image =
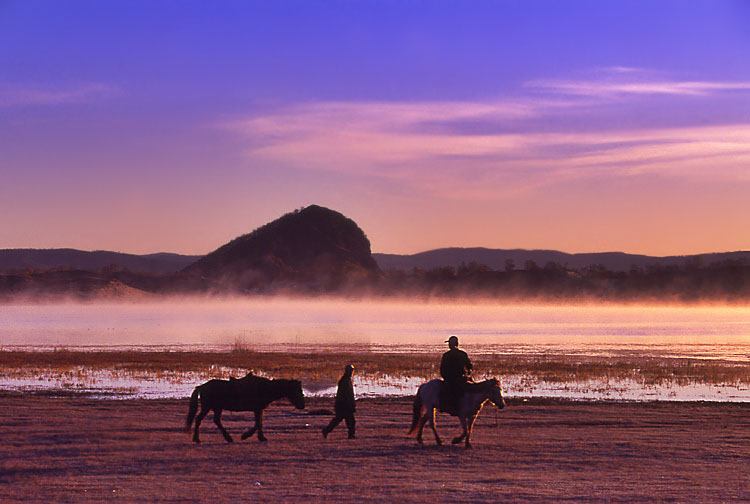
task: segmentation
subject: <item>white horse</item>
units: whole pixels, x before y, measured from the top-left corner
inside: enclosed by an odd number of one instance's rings
[[[488,400],[494,404],[500,409],[504,408],[505,404],[500,383],[497,379],[491,379],[478,383],[470,384],[467,390],[459,401],[458,416],[463,430],[462,434],[451,440],[454,445],[465,439],[466,448],[471,448],[471,435],[474,422],[481,409]],[[420,386],[414,400],[413,407],[413,420],[408,434],[412,434],[418,426],[417,442],[423,444],[422,436],[425,423],[429,420],[438,445],[442,444],[435,422],[435,414],[440,405],[440,392],[445,383],[439,379],[434,379]]]

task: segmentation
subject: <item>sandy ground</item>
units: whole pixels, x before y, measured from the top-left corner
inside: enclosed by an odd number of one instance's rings
[[[182,431],[188,401],[126,401],[0,396],[0,502],[53,502],[112,501],[135,502],[338,502],[657,501],[701,502],[750,501],[750,407],[736,404],[632,403],[606,404],[512,404],[501,412],[485,408],[475,428],[473,451],[452,445],[437,447],[429,431],[423,447],[405,435],[410,421],[409,400],[371,400],[358,402],[358,440],[347,440],[343,424],[324,441],[319,431],[330,417],[307,415],[282,402],[270,406],[266,418],[267,443],[238,439],[251,420],[246,414],[225,414],[224,423],[238,441],[227,445],[208,416],[202,427],[202,445],[193,445]],[[456,420],[442,415],[438,422],[444,440],[458,433]],[[331,406],[328,401],[308,401],[308,409]]]

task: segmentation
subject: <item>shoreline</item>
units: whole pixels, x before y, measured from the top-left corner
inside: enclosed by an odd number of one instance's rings
[[[305,394],[310,397],[328,397],[334,395],[337,378],[346,364],[354,363],[357,370],[354,379],[358,397],[407,397],[414,394],[420,384],[438,376],[437,361],[433,353],[397,353],[329,351],[291,353],[282,351],[262,352],[243,350],[228,352],[50,351],[34,352],[1,350],[0,355],[0,390],[23,393],[72,396],[160,399],[187,397],[197,385],[214,378],[242,377],[249,371],[271,378],[294,378],[302,381]],[[593,355],[563,353],[523,354],[477,354],[474,358],[477,380],[493,377],[500,378],[507,397],[514,398],[585,401],[688,402],[701,401],[750,403],[750,364],[733,360],[705,359],[639,354],[628,351],[621,354]]]

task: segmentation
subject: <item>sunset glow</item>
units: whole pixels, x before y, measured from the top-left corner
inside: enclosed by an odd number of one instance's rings
[[[368,235],[374,252],[411,253],[447,246],[556,249],[571,252],[622,251],[660,256],[750,249],[750,50],[749,9],[743,2],[475,2],[343,2],[325,6],[314,2],[143,3],[139,2],[8,2],[0,6],[0,176],[6,189],[0,201],[0,248],[77,248],[143,253],[165,251],[201,255],[294,209],[313,203],[330,207],[355,220]]]

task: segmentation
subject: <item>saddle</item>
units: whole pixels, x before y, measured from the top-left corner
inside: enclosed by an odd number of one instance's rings
[[[440,412],[447,413],[454,416],[458,416],[458,404],[460,397],[447,385],[445,381],[441,381],[441,384],[439,394],[439,406],[438,408]]]
[[[260,384],[263,378],[255,376],[251,370],[247,375],[241,378],[230,377],[228,383],[229,403],[236,408],[243,408],[248,407],[260,391]]]
[[[443,380],[441,384],[439,395],[439,411],[445,413],[455,416],[459,416],[459,401],[467,391],[468,391],[477,386],[469,375],[466,382],[462,383],[460,387],[453,389]]]

